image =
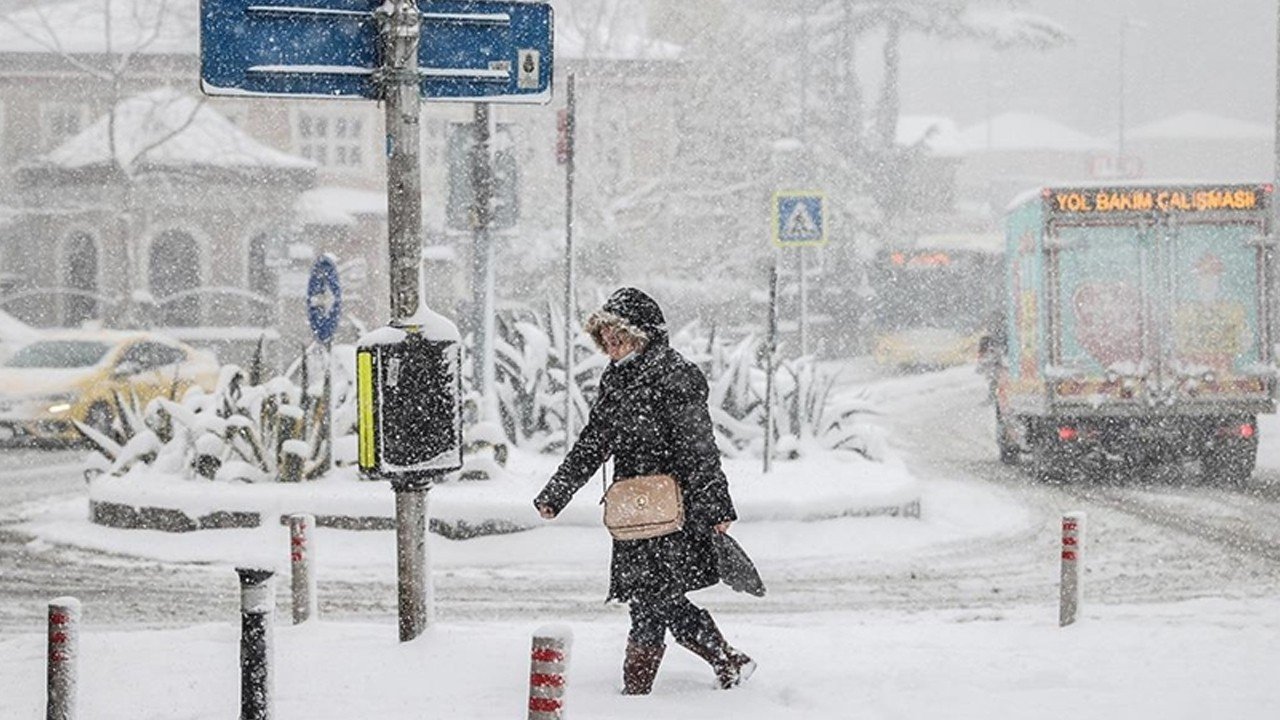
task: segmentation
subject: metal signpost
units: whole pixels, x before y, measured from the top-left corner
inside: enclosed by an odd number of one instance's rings
[[[244,97],[377,99],[385,103],[391,318],[391,336],[379,332],[357,353],[358,381],[361,469],[371,476],[390,480],[396,493],[400,640],[412,640],[424,631],[429,613],[425,544],[427,490],[434,479],[461,466],[459,377],[460,347],[453,324],[419,306],[421,266],[421,171],[418,156],[420,100],[541,103],[551,99],[553,14],[548,3],[453,0],[201,0],[201,87],[206,94]],[[431,388],[436,394],[416,404],[403,402],[408,389]],[[409,462],[423,444],[441,450],[426,462]]]
[[[800,268],[799,278],[800,288],[800,318],[799,323],[801,355],[806,357],[809,352],[807,332],[807,273],[805,247],[822,247],[826,242],[824,214],[824,195],[819,191],[781,191],[774,194],[772,226],[774,242],[778,247],[796,247],[799,254]]]
[[[308,320],[314,336],[324,349],[323,386],[321,398],[320,437],[323,444],[323,453],[320,460],[322,469],[327,472],[332,464],[332,424],[331,420],[332,400],[332,340],[339,324],[342,310],[342,294],[336,259],[333,255],[325,253],[314,262],[308,281],[307,293]]]
[[[771,228],[774,245],[780,248],[797,247],[800,253],[800,335],[801,355],[808,355],[807,328],[807,297],[805,257],[803,251],[805,247],[825,245],[826,239],[822,193],[814,191],[778,191],[773,195]],[[773,442],[773,383],[777,344],[777,302],[778,260],[777,255],[770,274],[770,300],[766,365],[765,429],[763,471],[769,473]]]

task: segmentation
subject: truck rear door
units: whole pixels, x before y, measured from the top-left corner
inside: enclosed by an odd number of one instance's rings
[[[1231,220],[1168,222],[1162,245],[1163,285],[1161,291],[1166,309],[1161,328],[1162,375],[1165,395],[1186,402],[1215,402],[1266,398],[1269,393],[1264,368],[1272,358],[1266,343],[1265,245],[1262,241],[1265,229],[1261,217],[1245,217]]]
[[[1050,365],[1045,372],[1052,385],[1051,395],[1055,400],[1093,404],[1138,403],[1143,396],[1146,378],[1154,371],[1153,282],[1154,257],[1151,230],[1137,223],[1109,224],[1094,223],[1055,224],[1050,227],[1049,294]]]

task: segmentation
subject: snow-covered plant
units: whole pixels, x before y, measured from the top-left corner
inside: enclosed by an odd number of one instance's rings
[[[259,482],[274,480],[291,481],[315,478],[328,467],[327,456],[333,452],[321,431],[321,384],[309,381],[320,374],[311,369],[323,355],[309,350],[284,375],[261,381],[260,363],[256,360],[249,373],[234,364],[224,366],[211,393],[194,386],[178,401],[166,396],[152,400],[143,412],[119,413],[124,426],[139,429],[123,443],[84,427],[80,431],[92,440],[107,462],[100,470],[121,476],[140,462],[164,470],[208,479]],[[355,353],[335,350],[332,386],[332,426],[335,445],[348,446],[343,440],[355,432],[354,369],[338,359]],[[340,464],[351,453],[338,453],[336,459]]]
[[[874,460],[882,459],[884,446],[880,429],[867,420],[872,408],[865,394],[838,398],[833,393],[837,377],[819,367],[811,356],[778,362],[774,370],[772,411],[769,420],[777,453],[783,457],[798,457],[806,446],[853,451]],[[756,338],[749,336],[731,345],[717,345],[714,340],[702,342],[685,329],[673,339],[689,357],[702,359],[709,379],[709,403],[713,424],[722,452],[733,455],[745,452],[763,453],[767,382],[766,359]]]
[[[502,431],[513,444],[542,452],[551,452],[563,447],[566,404],[566,392],[570,393],[574,426],[581,428],[589,411],[589,400],[606,362],[583,332],[574,332],[566,341],[573,344],[574,362],[572,382],[566,384],[565,357],[566,336],[562,312],[549,304],[544,313],[525,308],[500,314],[497,319],[495,345],[495,391]]]

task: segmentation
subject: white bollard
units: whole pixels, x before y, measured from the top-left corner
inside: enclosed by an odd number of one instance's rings
[[[1063,514],[1062,522],[1060,593],[1060,608],[1059,621],[1060,627],[1069,625],[1077,621],[1082,599],[1083,557],[1086,515],[1082,510]]]
[[[567,669],[573,635],[568,626],[543,626],[535,631],[532,641],[530,683],[528,703],[528,720],[563,720]]]
[[[294,514],[289,516],[292,605],[293,624],[300,624],[318,615],[318,597],[316,591],[316,577],[314,571],[314,547],[313,532],[315,525],[315,517],[310,514]]]
[[[76,716],[76,707],[78,676],[79,640],[79,626],[81,615],[81,603],[77,598],[63,596],[50,601],[48,607],[47,690],[46,720],[73,720]]]

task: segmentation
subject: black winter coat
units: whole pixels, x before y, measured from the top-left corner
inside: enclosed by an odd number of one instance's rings
[[[559,469],[534,501],[559,513],[612,454],[616,478],[668,473],[676,478],[683,492],[686,520],[682,531],[656,538],[613,542],[609,598],[627,601],[637,597],[669,597],[716,584],[720,580],[712,541],[713,525],[737,519],[715,442],[708,407],[708,384],[702,372],[668,345],[664,334],[655,337],[640,355],[620,363],[611,363],[602,377],[598,397],[585,428]]]

